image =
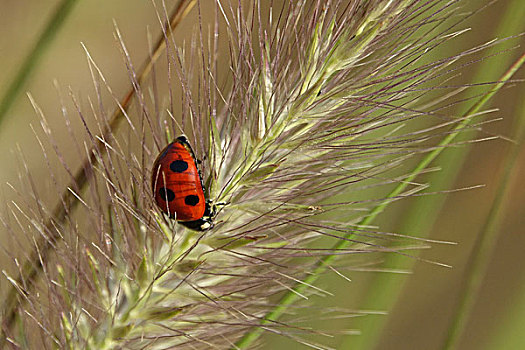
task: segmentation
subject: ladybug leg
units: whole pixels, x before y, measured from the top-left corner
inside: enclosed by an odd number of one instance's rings
[[[195,159],[196,163],[200,165],[201,163],[202,165],[203,161],[207,160],[207,155],[203,155],[202,159]]]
[[[213,218],[216,214],[216,206],[213,202],[213,201],[209,199],[207,200],[206,201],[206,208],[204,213],[204,217],[211,218]]]
[[[226,206],[230,204],[230,202],[217,202],[215,203],[212,199],[211,201],[210,199],[206,201],[207,206],[214,209],[213,212],[215,212],[215,209],[218,207],[222,207]]]

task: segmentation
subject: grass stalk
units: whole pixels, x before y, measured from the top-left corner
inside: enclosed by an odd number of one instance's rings
[[[22,267],[21,275],[11,286],[4,301],[3,318],[3,331],[0,337],[0,347],[4,346],[6,339],[4,331],[9,330],[14,326],[18,310],[26,298],[19,298],[19,291],[16,286],[27,285],[32,286],[42,268],[41,262],[46,260],[54,245],[59,241],[60,237],[53,227],[62,223],[70,212],[74,210],[79,203],[68,188],[74,188],[81,192],[88,182],[89,176],[89,170],[108,149],[101,144],[91,149],[90,156],[84,160],[74,175],[74,178],[61,195],[61,199],[53,210],[53,214],[45,224],[45,231],[52,233],[45,239],[41,238],[36,244],[38,249],[33,250],[29,258]],[[136,91],[132,85],[120,103],[118,108],[113,113],[100,138],[104,140],[110,140],[109,135],[115,133],[119,126],[126,111],[130,108],[133,97]],[[141,66],[137,73],[139,83],[148,77],[154,64],[166,47],[165,35],[161,33],[156,42],[151,56]],[[180,22],[184,19],[195,4],[197,0],[181,0],[173,10],[166,25],[169,33],[174,31]],[[67,203],[68,207],[64,207],[63,203]],[[30,293],[24,289],[23,293]]]
[[[22,89],[49,47],[68,17],[77,0],[63,0],[56,8],[54,13],[48,21],[33,47],[23,61],[20,67],[6,91],[0,100],[0,126],[10,108],[16,100]]]
[[[427,154],[404,181],[400,183],[387,195],[387,199],[372,209],[371,212],[358,223],[359,226],[365,226],[370,224],[390,203],[396,199],[423,170],[427,168],[434,159],[457,137],[460,132],[467,127],[470,121],[468,117],[477,113],[490,99],[513,75],[525,62],[525,53],[503,74],[498,83],[493,85],[491,89],[485,94],[462,116],[461,120],[447,136],[443,138],[434,150]],[[235,346],[241,349],[246,349],[256,341],[261,335],[264,329],[264,325],[272,324],[283,314],[290,305],[297,301],[309,286],[314,283],[322,274],[336,259],[338,255],[330,254],[317,261],[316,266],[309,276],[304,279],[282,297],[275,308],[264,317],[256,328],[255,327],[237,342]],[[343,237],[339,242],[332,247],[332,250],[338,251],[349,247],[354,236],[351,232]]]
[[[525,344],[522,325],[525,320],[525,288],[520,286],[518,291],[514,293],[515,297],[508,302],[506,311],[501,322],[498,322],[497,327],[490,335],[484,349],[516,349],[523,348]],[[523,157],[525,136],[525,104],[524,100],[516,113],[520,116],[521,125],[514,130],[518,130],[521,134],[515,139],[516,143],[508,155],[508,162],[512,164],[513,168],[508,183],[517,183],[516,177],[519,176],[515,167],[519,158]],[[500,214],[509,212],[506,201],[508,193],[513,189],[507,187],[503,196],[502,208],[498,209]],[[501,217],[497,219],[494,230],[501,230]]]
[[[515,176],[516,164],[522,149],[521,147],[525,136],[525,113],[520,114],[512,128],[515,131],[511,138],[517,143],[511,145],[504,162],[502,171],[495,181],[499,184],[492,206],[473,247],[462,280],[463,282],[460,288],[460,297],[453,317],[444,342],[443,349],[449,350],[457,348],[476,300],[495,246],[501,232],[500,227],[502,216],[508,209],[508,200],[511,189],[510,185],[512,176]],[[525,61],[525,53],[522,57],[522,61]]]
[[[415,197],[401,222],[398,232],[414,234],[424,239],[430,233],[446,200],[446,196],[440,195],[428,197]],[[365,293],[365,299],[360,306],[365,309],[372,309],[391,310],[398,299],[408,278],[404,275],[382,274],[373,275]],[[440,163],[446,165],[443,169],[430,175],[428,182],[435,188],[447,189],[452,187],[472,146],[466,145],[463,147],[443,152]],[[360,320],[359,328],[363,333],[358,337],[352,336],[346,337],[342,344],[344,348],[375,349],[379,341],[381,332],[388,321],[388,317],[367,317]],[[525,14],[525,9],[521,5],[521,0],[516,0],[509,4],[496,29],[493,36],[499,38],[522,31],[524,27],[522,19]],[[510,65],[512,56],[507,54],[499,56],[497,65],[490,60],[486,60],[477,66],[476,75],[470,80],[474,82],[485,81],[494,81],[495,77],[501,75],[503,68]],[[412,270],[417,260],[404,257],[397,254],[386,254],[383,266],[406,270]],[[475,131],[466,131],[459,136],[466,140],[471,139]],[[413,215],[417,207],[417,212],[422,212],[426,215]],[[496,50],[501,50],[505,47],[498,46]],[[510,42],[501,44],[511,46]],[[417,256],[419,252],[413,252]],[[495,54],[496,48],[492,49]],[[488,51],[487,56],[492,54]]]

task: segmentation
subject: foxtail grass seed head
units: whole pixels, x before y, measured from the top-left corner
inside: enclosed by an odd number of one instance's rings
[[[129,108],[117,100],[121,94],[110,88],[110,79],[87,54],[96,93],[87,110],[73,93],[69,94],[75,109],[62,109],[66,123],[78,116],[85,126],[82,138],[71,132],[71,145],[56,144],[43,113],[34,102],[48,141],[41,142],[45,159],[57,156],[64,169],[49,168],[54,187],[61,201],[58,212],[48,208],[27,169],[20,176],[25,190],[2,218],[3,227],[10,232],[21,231],[36,251],[37,276],[17,282],[18,273],[7,274],[20,298],[16,324],[7,331],[8,341],[26,348],[111,349],[200,349],[229,348],[271,311],[280,295],[308,276],[321,256],[340,255],[339,263],[329,267],[345,281],[344,267],[363,264],[363,253],[403,251],[415,245],[407,238],[356,225],[373,206],[418,192],[425,186],[415,183],[398,198],[384,199],[389,187],[406,179],[406,160],[429,151],[459,120],[449,112],[458,89],[446,84],[466,58],[489,45],[430,62],[425,55],[458,35],[461,18],[453,18],[454,2],[435,0],[383,0],[247,2],[218,1],[194,4],[199,19],[191,42],[178,45],[168,29],[165,33],[165,53],[150,72],[156,79],[145,79],[130,60],[125,44],[125,33],[116,33],[135,96]],[[192,145],[206,197],[214,207],[213,227],[200,231],[183,226],[156,204],[150,180],[158,175],[153,162],[164,147],[183,133]],[[264,330],[305,342],[302,337],[316,331],[303,327],[293,308],[279,322],[265,323]],[[62,147],[75,147],[80,158],[89,159],[78,178],[61,156]],[[310,285],[300,295],[315,317],[324,311],[316,309],[311,296],[331,294],[318,286]],[[215,6],[217,23],[201,17],[202,6]],[[107,111],[121,111],[121,129]],[[369,187],[384,188],[383,195],[368,196]],[[388,248],[386,240],[399,239],[399,248]],[[344,249],[329,248],[341,240],[349,242]],[[159,18],[164,18],[162,5],[158,7]],[[107,95],[115,101],[107,106]]]

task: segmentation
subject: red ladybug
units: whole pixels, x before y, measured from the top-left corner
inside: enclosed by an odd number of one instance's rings
[[[209,229],[213,226],[213,217],[211,207],[205,197],[201,174],[197,166],[197,162],[190,144],[185,136],[180,136],[162,150],[155,161],[152,171],[152,189],[155,201],[160,208],[171,217],[175,217],[179,223],[191,229],[202,231]]]

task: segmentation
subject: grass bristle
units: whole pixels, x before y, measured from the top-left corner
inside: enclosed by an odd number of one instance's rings
[[[147,69],[136,69],[125,46],[125,34],[115,30],[133,91],[133,102],[120,102],[110,86],[110,76],[98,69],[95,57],[87,56],[96,94],[85,103],[69,91],[74,110],[63,110],[67,123],[76,114],[85,126],[84,143],[58,146],[37,103],[33,101],[47,140],[41,142],[44,157],[58,157],[64,169],[48,169],[60,202],[56,210],[43,202],[27,168],[22,175],[18,202],[11,203],[2,224],[9,231],[22,232],[36,254],[27,257],[33,269],[20,268],[21,284],[16,275],[7,276],[19,294],[18,323],[5,330],[12,342],[72,349],[197,349],[230,348],[253,328],[286,336],[313,348],[324,348],[308,338],[322,339],[333,332],[306,327],[295,311],[311,306],[311,317],[351,317],[361,313],[345,309],[321,310],[308,303],[314,295],[331,295],[329,291],[304,279],[318,271],[320,257],[338,256],[337,262],[324,266],[347,283],[347,270],[356,269],[374,270],[373,263],[382,252],[412,256],[411,251],[427,247],[432,240],[419,240],[360,224],[374,206],[421,193],[427,186],[411,179],[409,164],[432,150],[467,117],[449,114],[465,87],[454,84],[455,75],[495,41],[430,63],[425,56],[462,33],[454,2],[437,0],[307,1],[286,1],[281,5],[256,0],[247,2],[214,1],[216,19],[202,18],[201,7],[212,3],[190,2],[199,15],[191,42],[181,43],[165,31],[165,54],[151,53],[158,61]],[[150,181],[153,161],[160,150],[182,132],[190,139],[201,165],[207,196],[219,205],[215,228],[202,232],[190,231],[162,214],[152,198]],[[282,320],[264,320],[276,307],[278,297],[288,290],[304,301],[287,309]],[[87,160],[78,176],[60,154],[63,147],[77,147],[79,158]],[[406,180],[410,185],[395,197],[387,197],[393,186]],[[167,11],[162,4],[156,8],[162,23],[168,20]],[[368,197],[370,187],[380,187],[377,197]],[[348,246],[333,247],[343,240]],[[115,103],[106,105],[108,95]],[[78,139],[70,130],[73,144]]]

